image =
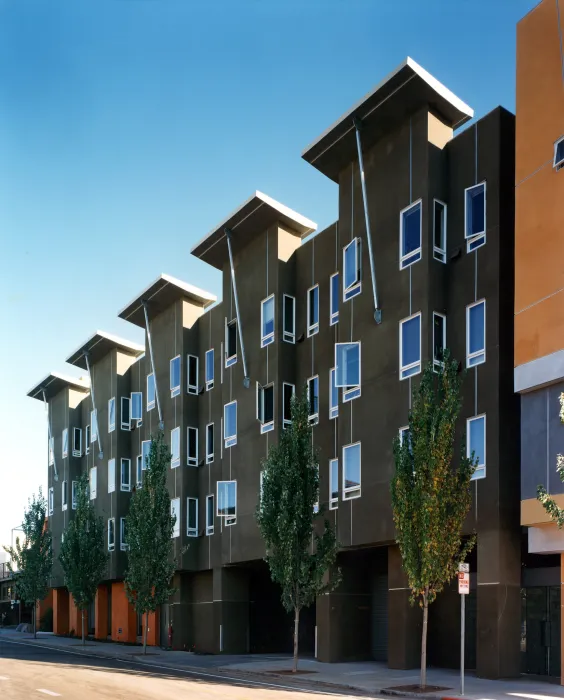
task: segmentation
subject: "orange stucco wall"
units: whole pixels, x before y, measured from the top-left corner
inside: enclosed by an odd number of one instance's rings
[[[53,632],[56,634],[67,634],[69,631],[69,594],[66,588],[53,589]]]
[[[108,635],[108,589],[106,585],[101,585],[98,588],[95,600],[95,639],[107,640]]]
[[[81,614],[79,609],[75,605],[73,597],[69,593],[69,631],[74,631],[75,636],[81,636]]]
[[[46,597],[36,605],[36,616],[38,630],[41,623],[43,617],[48,609],[53,609],[53,590],[51,589],[48,593]]]
[[[137,617],[134,609],[127,599],[123,582],[116,582],[112,584],[112,625],[111,636],[113,641],[128,642],[135,642],[137,638]]]
[[[160,620],[159,609],[153,613],[149,613],[148,625],[147,644],[153,646],[158,646],[160,641]]]

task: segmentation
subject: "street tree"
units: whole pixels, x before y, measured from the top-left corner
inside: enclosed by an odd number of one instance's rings
[[[48,592],[48,585],[52,567],[51,533],[47,525],[47,504],[40,487],[37,498],[34,494],[28,502],[28,506],[25,511],[22,527],[23,537],[16,537],[15,547],[3,547],[10,557],[7,568],[12,574],[20,602],[33,605],[33,621],[34,639],[36,635],[36,609],[39,602],[44,599]]]
[[[319,469],[317,453],[312,444],[312,430],[308,420],[309,403],[305,390],[301,398],[293,397],[291,404],[291,423],[282,430],[278,444],[270,446],[267,458],[263,461],[262,492],[256,515],[256,520],[266,547],[266,560],[269,566],[272,580],[280,585],[282,603],[287,612],[294,613],[293,653],[293,673],[298,670],[298,639],[300,611],[313,603],[318,595],[333,590],[341,578],[338,571],[331,571],[335,563],[339,546],[333,529],[326,518],[324,505],[318,507],[319,495]]]
[[[81,615],[81,630],[82,644],[85,645],[85,612],[94,600],[99,583],[103,579],[108,560],[105,544],[103,518],[97,515],[89,496],[88,477],[83,474],[77,484],[76,499],[76,508],[74,518],[70,520],[61,543],[59,558],[64,574],[65,583]]]
[[[550,497],[545,488],[541,484],[537,488],[537,498],[542,505],[552,521],[556,523],[557,526],[560,530],[564,525],[564,509],[560,508],[554,499]],[[558,453],[557,458],[556,470],[561,481],[564,482],[564,455]],[[561,424],[564,424],[564,393],[561,393],[559,398],[560,406],[559,416]]]
[[[430,362],[424,370],[419,386],[414,389],[408,433],[394,439],[395,473],[391,483],[391,494],[396,536],[411,594],[411,604],[417,602],[423,611],[420,686],[426,687],[426,652],[429,606],[443,589],[457,574],[458,564],[464,561],[474,545],[476,538],[462,539],[462,527],[471,505],[470,481],[476,466],[474,455],[467,457],[464,440],[459,459],[453,460],[456,422],[461,408],[460,390],[464,375],[459,374],[458,363],[445,351],[441,367],[436,372]]]
[[[149,613],[154,611],[162,604],[166,603],[175,590],[170,585],[176,565],[173,555],[173,531],[176,517],[171,514],[171,501],[166,485],[167,472],[172,456],[164,440],[163,433],[160,429],[152,439],[142,485],[133,492],[126,524],[128,551],[128,560],[125,578],[125,588],[127,597],[138,613],[145,617],[143,631],[143,653],[146,654],[148,619]]]

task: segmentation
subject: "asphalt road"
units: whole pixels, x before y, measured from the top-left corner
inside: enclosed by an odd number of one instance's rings
[[[300,683],[299,679],[266,681],[261,679],[227,679],[209,672],[190,671],[186,672],[173,669],[150,667],[134,660],[130,662],[99,657],[78,650],[71,653],[59,649],[37,646],[32,643],[16,642],[0,637],[0,699],[5,700],[31,700],[51,697],[74,698],[85,700],[104,698],[115,700],[166,700],[188,698],[194,700],[296,700],[315,697],[339,700],[353,696],[307,687],[307,683]]]

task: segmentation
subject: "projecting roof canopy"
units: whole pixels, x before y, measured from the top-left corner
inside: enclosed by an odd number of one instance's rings
[[[70,355],[65,361],[86,370],[87,366],[84,354],[88,352],[90,364],[93,365],[114,349],[118,349],[122,353],[137,357],[141,356],[145,351],[144,346],[138,344],[101,331],[98,331]]]
[[[65,375],[53,371],[33,387],[27,394],[28,397],[34,398],[43,401],[43,392],[45,392],[45,399],[49,400],[65,388],[69,387],[75,390],[87,393],[90,389],[90,381],[87,377],[78,379]]]

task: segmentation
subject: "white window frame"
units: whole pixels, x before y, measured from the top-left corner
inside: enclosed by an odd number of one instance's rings
[[[61,499],[62,506],[62,511],[66,511],[68,507],[68,484],[67,480],[63,480],[61,486],[62,501]]]
[[[319,284],[315,284],[307,290],[307,337],[311,337],[319,332]],[[311,320],[311,293],[315,290],[317,290],[317,321],[312,323]]]
[[[63,459],[68,457],[68,441],[69,439],[68,428],[64,428],[62,432],[62,457]]]
[[[212,390],[214,385],[215,369],[215,356],[214,349],[212,348],[207,350],[205,354],[205,364],[204,368],[205,376],[205,387],[206,391]],[[211,378],[209,377],[208,372],[208,357],[211,356]]]
[[[142,488],[142,479],[143,463],[143,459],[141,454],[136,457],[136,488]]]
[[[120,402],[120,426],[121,430],[131,431],[131,398],[122,396]],[[128,421],[124,421],[124,406],[127,405],[128,409],[127,411],[128,415]]]
[[[564,145],[564,135],[555,141],[554,146],[553,167],[557,172],[564,167],[564,151],[563,151],[561,160],[557,160],[558,150],[559,145],[562,144]]]
[[[223,420],[223,430],[224,432],[223,437],[224,445],[225,449],[229,448],[237,444],[237,400],[228,403],[224,405]],[[226,415],[228,407],[235,405],[235,431],[233,435],[227,436],[227,426]]]
[[[141,391],[137,392],[131,392],[130,399],[130,418],[131,424],[134,420],[138,422],[142,421],[143,413],[143,395]],[[134,408],[136,407],[140,410],[135,413]]]
[[[409,432],[409,425],[407,425],[399,428],[398,434],[399,438],[400,445],[404,445],[403,444],[404,437],[406,432]]]
[[[187,464],[189,466],[198,466],[199,454],[199,432],[197,427],[187,426],[186,438],[187,442],[186,444]],[[195,455],[190,455],[190,438],[191,430],[195,435]]]
[[[296,328],[296,300],[294,296],[286,294],[283,294],[282,315],[282,338],[284,342],[295,344]],[[286,330],[286,299],[290,299],[292,308],[292,332]]]
[[[330,296],[329,317],[329,325],[332,326],[338,324],[339,318],[340,274],[339,272],[335,272],[330,276],[329,285]],[[333,283],[336,278],[336,292],[333,288]],[[333,307],[336,302],[336,311]]]
[[[215,431],[214,422],[206,424],[206,464],[210,464],[214,461],[215,441]],[[212,445],[213,449],[210,453],[209,448],[209,443],[210,427],[211,429],[212,441]]]
[[[198,382],[199,378],[199,357],[191,354],[187,354],[186,363],[187,387],[187,394],[198,395],[199,391],[199,386]],[[190,372],[190,361],[195,359],[195,368],[196,366],[195,375],[195,383],[191,381]]]
[[[72,510],[76,510],[77,505],[78,487],[78,481],[72,481],[71,484],[71,506]]]
[[[343,446],[342,453],[342,500],[352,500],[361,496],[362,470],[362,454],[361,441],[356,442]],[[347,450],[357,446],[358,445],[360,449],[359,456],[359,486],[351,487],[346,487],[346,468],[347,464],[345,455],[346,455]]]
[[[433,365],[434,371],[437,371],[444,366],[444,362],[438,358],[435,357],[435,317],[441,318],[443,321],[443,331],[442,346],[443,354],[446,347],[446,337],[447,339],[446,328],[447,320],[446,315],[438,312],[433,312],[432,317],[432,337],[433,359]]]
[[[97,420],[97,409],[91,410],[91,424],[90,439],[91,445],[97,441],[99,428]]]
[[[468,368],[477,366],[486,362],[486,301],[484,298],[471,304],[466,307],[466,367]],[[483,304],[484,310],[483,316],[484,320],[483,333],[484,341],[483,348],[470,353],[470,347],[471,330],[470,323],[470,309]]]
[[[187,508],[186,531],[186,537],[198,537],[198,498],[192,497],[187,497]],[[190,514],[191,504],[195,511],[195,527],[190,527]]]
[[[421,338],[422,334],[422,312],[418,312],[408,317],[401,320],[399,324],[399,378],[402,380],[415,376],[421,372],[422,360],[422,342]],[[419,357],[418,361],[409,364],[405,366],[402,365],[403,345],[403,325],[413,320],[419,316]]]
[[[345,403],[357,398],[361,395],[361,372],[362,362],[361,341],[354,341],[349,343],[335,343],[335,386],[342,389],[342,401]],[[359,383],[356,385],[346,385],[342,383],[338,383],[338,356],[340,346],[358,346],[359,376]]]
[[[54,455],[54,436],[51,436],[48,441],[48,466],[50,466],[54,465],[55,458]]]
[[[275,294],[272,294],[261,301],[261,348],[263,348],[275,341]],[[273,324],[273,328],[271,332],[265,332],[265,322],[264,313],[265,305],[269,302],[271,302],[272,308]]]
[[[156,405],[156,388],[154,379],[154,375],[151,371],[146,377],[146,408],[147,412],[153,410]],[[150,394],[149,387],[152,383],[152,390],[153,398],[154,399],[150,400]]]
[[[90,451],[90,425],[85,426],[85,455],[88,455]]]
[[[438,198],[433,198],[433,256],[435,260],[446,264],[447,260],[447,220],[448,222],[447,213],[448,209],[447,204]],[[436,204],[442,205],[441,228],[441,246],[437,246],[435,242],[436,210]]]
[[[107,465],[108,473],[108,493],[113,493],[116,489],[116,458],[110,458]]]
[[[343,249],[343,301],[346,302],[361,293],[362,289],[362,238],[356,237],[351,240]],[[347,285],[346,276],[346,257],[347,251],[352,247],[354,247],[355,255],[355,267],[356,273],[354,281]]]
[[[311,411],[310,392],[310,387],[313,382],[317,379],[317,412],[309,413],[308,416],[308,421],[310,425],[316,425],[319,421],[319,405],[320,401],[319,390],[319,375],[315,375],[307,379],[307,389],[308,411]]]
[[[237,480],[230,479],[232,480],[221,480],[217,481],[216,486],[216,517],[220,518],[224,518],[225,521],[234,520],[237,518]],[[221,512],[222,510],[226,510],[226,508],[222,509],[220,498],[220,487],[225,485],[233,485],[234,490],[235,494],[235,510],[234,514],[227,513],[225,512]]]
[[[338,458],[334,458],[329,460],[329,510],[334,510],[338,509],[339,499],[339,462]],[[336,478],[336,482],[333,481],[333,468],[336,464],[337,471]],[[333,495],[334,491],[335,491],[337,495],[335,498]],[[335,490],[332,486],[336,486]]]
[[[181,357],[182,356],[178,355],[170,359],[169,364],[169,379],[171,399],[181,394]],[[174,380],[173,373],[173,367],[178,363],[178,383],[173,385]]]
[[[171,463],[171,468],[176,468],[180,466],[181,456],[181,448],[180,441],[181,443],[180,427],[177,426],[170,431],[170,437]],[[175,441],[177,446],[177,454],[174,453],[174,447]]]
[[[329,377],[329,419],[334,419],[338,417],[339,413],[339,393],[338,389],[335,384],[336,378],[336,368],[330,368]],[[337,402],[333,403],[333,394],[335,394],[336,401]]]
[[[115,549],[115,518],[109,518],[107,522],[107,543],[109,552],[113,552]],[[114,537],[109,537],[111,533]]]
[[[422,259],[422,234],[423,212],[423,203],[421,198],[416,200],[400,211],[400,225],[399,256],[400,260],[399,269],[401,270],[406,269]],[[410,211],[415,209],[419,208],[420,214],[419,239],[419,243],[418,247],[408,253],[403,254],[404,230],[404,218]]]
[[[215,506],[215,494],[208,494],[206,497],[206,536],[214,535],[214,528]],[[209,519],[210,513],[209,504],[211,500],[211,524]]]
[[[89,476],[89,496],[90,500],[96,499],[97,495],[97,467],[95,466],[90,469]]]
[[[150,452],[152,440],[143,440],[141,443],[142,468],[142,472],[146,470],[148,466],[147,462]],[[147,451],[145,456],[145,446],[148,445]]]
[[[486,457],[486,445],[487,427],[486,412],[467,419],[466,424],[466,444],[467,456],[470,460],[472,454],[470,442],[470,424],[475,421],[484,419],[484,438],[483,461],[479,463],[471,479],[472,481],[476,481],[486,477],[486,466],[487,462]]]
[[[116,427],[116,401],[114,396],[108,400],[108,433],[114,432]],[[113,415],[113,423],[112,420],[112,413]]]
[[[285,418],[285,392],[284,387],[288,386],[291,387],[292,391],[290,399],[295,395],[295,385],[287,382],[283,382],[282,393],[282,422],[284,428],[292,423],[291,417],[290,419]],[[291,405],[290,407],[290,417],[291,415]]]
[[[126,517],[120,517],[120,551],[126,551],[130,548],[126,538]]]
[[[481,182],[464,189],[464,236],[467,243],[467,252],[472,252],[485,245],[486,241],[487,215],[487,185],[485,180]],[[483,231],[477,233],[471,234],[467,231],[467,227],[468,221],[467,217],[468,211],[468,200],[470,191],[483,187],[484,195],[484,224]]]
[[[275,397],[275,390],[274,383],[270,383],[264,387],[258,382],[256,382],[256,417],[260,424],[260,432],[263,434],[274,430]],[[265,422],[265,394],[267,389],[272,389],[272,420]]]
[[[170,514],[177,516],[173,527],[173,531],[171,537],[172,539],[180,537],[181,508],[180,497],[171,498],[170,505]],[[175,511],[175,504],[177,504],[177,514]]]
[[[120,490],[123,492],[131,492],[131,459],[127,458],[120,458]],[[124,465],[126,468],[127,481],[124,481]]]
[[[225,317],[225,339],[224,337],[225,345],[225,359],[224,357],[225,368],[230,367],[237,363],[238,355],[238,340],[237,336],[238,332],[237,324],[238,322],[237,318],[232,319],[229,323]],[[229,337],[229,329],[231,326],[235,326],[235,353],[228,357],[229,345],[228,339]]]
[[[73,442],[72,457],[82,457],[82,428],[73,427]],[[79,448],[75,449],[76,442],[76,438],[77,434],[79,438],[78,442]]]
[[[54,511],[54,487],[50,487],[48,493],[48,515],[53,515]]]

